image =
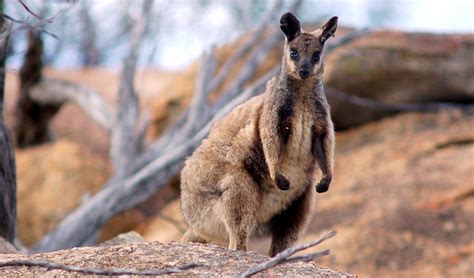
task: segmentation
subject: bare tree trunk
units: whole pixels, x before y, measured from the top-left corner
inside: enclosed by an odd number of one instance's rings
[[[82,35],[80,44],[82,55],[82,64],[85,66],[92,66],[100,64],[101,54],[97,46],[97,38],[96,29],[90,13],[90,1],[82,0],[79,4],[79,13],[81,25],[81,35]]]
[[[24,63],[20,71],[20,90],[19,99],[15,108],[15,121],[14,128],[15,140],[18,147],[26,147],[32,145],[41,144],[50,141],[51,137],[48,125],[53,116],[57,113],[62,104],[54,103],[39,103],[33,100],[30,96],[30,89],[39,84],[42,80],[42,72],[43,64],[42,60],[43,48],[43,43],[39,32],[30,29],[29,35],[28,48],[24,58]]]
[[[135,90],[134,81],[136,67],[140,45],[144,37],[150,17],[153,2],[150,0],[145,0],[142,7],[141,18],[137,21],[135,26],[132,31],[130,50],[124,61],[118,93],[118,106],[114,125],[112,130],[110,155],[114,168],[115,175],[119,177],[123,175],[129,168],[130,162],[134,161],[140,150],[142,135],[139,129],[136,128],[139,123],[139,118],[140,114],[139,107],[139,100]]]
[[[3,114],[4,92],[4,84],[6,68],[5,64],[8,36],[7,36],[0,40],[0,236],[13,243],[16,231],[16,177],[14,153],[10,133],[4,123]],[[0,33],[4,32],[7,29],[2,18],[0,18]],[[3,12],[3,0],[0,0],[0,12]]]
[[[0,116],[0,236],[12,243],[14,242],[16,231],[16,182],[15,161],[12,141],[10,133],[4,123],[3,116]],[[4,84],[1,84],[2,88]],[[2,90],[3,95],[3,89]]]

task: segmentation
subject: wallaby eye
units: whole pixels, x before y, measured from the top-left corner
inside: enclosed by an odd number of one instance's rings
[[[294,60],[298,58],[299,54],[297,50],[295,49],[291,49],[290,52],[290,57]]]
[[[313,64],[314,64],[318,63],[320,59],[320,54],[322,54],[318,51],[317,51],[313,53],[311,60]]]

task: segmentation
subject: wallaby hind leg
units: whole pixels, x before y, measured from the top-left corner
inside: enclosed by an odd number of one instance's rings
[[[209,241],[205,239],[204,238],[193,231],[191,230],[193,229],[188,229],[185,233],[180,240],[180,241],[185,242],[193,242],[204,243],[208,243]]]
[[[249,239],[256,226],[256,214],[258,207],[257,196],[259,192],[254,192],[255,188],[252,184],[253,180],[240,180],[238,185],[235,184],[231,186],[223,193],[221,201],[223,211],[223,221],[229,237],[229,249],[246,251]],[[239,178],[242,178],[241,173]]]
[[[269,256],[274,256],[294,244],[302,233],[310,217],[311,208],[314,197],[312,186],[308,186],[305,192],[298,198],[294,200],[288,208],[272,218],[271,220],[272,240]]]

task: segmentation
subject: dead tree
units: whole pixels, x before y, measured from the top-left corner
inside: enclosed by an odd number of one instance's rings
[[[43,45],[42,34],[54,35],[43,29],[43,25],[54,22],[55,18],[70,9],[73,5],[63,9],[51,17],[45,17],[36,13],[31,10],[26,3],[22,2],[22,5],[28,13],[39,21],[34,23],[22,22],[16,22],[19,29],[24,28],[28,28],[28,45],[23,64],[20,70],[20,88],[18,100],[16,104],[15,111],[14,133],[16,145],[20,148],[44,143],[50,141],[52,137],[49,126],[52,119],[57,113],[64,103],[69,101],[74,102],[85,109],[86,113],[102,127],[109,132],[112,127],[111,118],[112,112],[101,97],[87,88],[74,86],[74,92],[71,91],[71,83],[64,81],[44,78],[42,74],[43,66]],[[94,27],[93,26],[86,4],[82,4],[81,9],[81,17],[83,18],[85,29]],[[91,35],[90,30],[86,30],[87,34]],[[80,45],[84,46],[86,39]],[[92,40],[89,44],[95,44]],[[43,10],[40,14],[45,14]],[[91,59],[90,63],[95,59]]]
[[[49,129],[49,122],[59,110],[61,105],[57,103],[39,103],[30,97],[30,90],[42,82],[42,77],[43,61],[42,63],[43,45],[40,32],[32,29],[28,33],[28,48],[24,58],[24,62],[20,70],[20,88],[19,97],[15,109],[15,119],[14,128],[15,140],[18,147],[25,147],[44,143],[50,141],[51,137]]]
[[[94,66],[99,64],[101,59],[101,54],[97,46],[97,37],[95,25],[91,16],[90,11],[90,1],[82,0],[79,4],[79,16],[81,28],[80,48],[82,56],[82,65],[87,67],[88,66]]]
[[[3,114],[4,92],[4,85],[6,69],[5,64],[7,49],[8,36],[0,38],[0,236],[13,243],[15,238],[16,226],[16,177],[14,153],[13,145],[9,131],[4,123]],[[2,18],[0,18],[0,33],[7,33],[9,28]],[[0,0],[0,12],[3,12],[3,0]]]

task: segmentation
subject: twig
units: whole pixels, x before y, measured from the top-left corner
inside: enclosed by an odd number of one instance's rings
[[[281,37],[280,32],[274,30],[264,42],[263,42],[261,46],[252,53],[245,66],[241,68],[239,73],[232,83],[229,89],[223,92],[221,96],[216,103],[213,108],[216,111],[226,103],[233,98],[240,92],[242,91],[244,85],[255,73],[264,60],[267,56],[269,51],[277,45],[281,41]]]
[[[295,257],[289,258],[294,254],[298,252],[309,248],[317,245],[334,236],[337,233],[334,231],[330,231],[318,240],[312,241],[305,243],[299,244],[289,248],[279,253],[273,258],[267,261],[254,266],[250,268],[244,272],[236,275],[233,277],[238,278],[249,277],[253,275],[262,271],[267,270],[274,267],[279,264],[298,261],[306,261],[311,260],[315,258],[329,254],[329,250],[325,250],[321,252],[318,252],[313,254]]]
[[[308,262],[312,261],[317,258],[324,256],[331,254],[330,253],[329,249],[327,249],[325,250],[311,254],[304,255],[292,257],[287,259],[285,263],[300,261]]]
[[[281,8],[282,2],[280,1],[275,1],[273,6],[260,24],[250,36],[251,37],[237,49],[234,53],[224,64],[219,70],[217,74],[212,80],[209,86],[209,91],[213,92],[216,89],[220,86],[227,77],[229,73],[242,58],[246,53],[254,47],[256,43],[261,37],[263,33],[269,24],[277,15]]]
[[[326,51],[326,52],[330,52],[339,47],[355,40],[362,37],[366,36],[371,33],[371,29],[367,28],[363,28],[363,29],[353,31],[341,37],[341,38],[334,41],[330,41],[327,46]]]
[[[37,260],[11,260],[13,261],[0,262],[0,267],[18,266],[37,267],[44,267],[42,268],[61,270],[73,272],[77,272],[82,274],[103,275],[115,276],[124,275],[130,275],[151,276],[162,275],[174,273],[181,273],[192,268],[203,266],[198,264],[190,264],[174,267],[173,268],[155,269],[140,271],[133,270],[127,269],[115,269],[111,270],[94,268],[89,268],[72,266],[54,263],[45,261]]]
[[[43,18],[31,10],[28,6],[28,5],[25,4],[23,0],[18,0],[18,1],[25,10],[30,14],[36,18],[40,20],[44,20]],[[52,22],[48,21],[46,22],[50,23]]]
[[[37,14],[30,9],[23,0],[17,0],[23,7],[26,11],[34,17],[39,20],[39,24],[43,25],[46,24],[53,23],[56,18],[57,17],[72,8],[78,1],[67,1],[65,2],[72,4],[67,7],[60,10],[55,14],[48,18],[47,17],[43,17]]]
[[[178,231],[184,234],[186,232],[186,228],[184,227],[182,227],[182,222],[178,221],[173,218],[166,215],[162,213],[158,212],[158,213],[154,214],[158,217],[174,226]]]
[[[227,91],[223,92],[221,96],[214,106],[213,110],[218,110],[223,104],[227,102],[240,92],[242,91],[244,85],[254,74],[267,56],[269,51],[275,47],[277,43],[281,42],[282,36],[280,32],[274,30],[264,41],[261,46],[252,53],[247,62],[245,66],[241,68],[239,74],[234,80],[230,87]],[[294,1],[289,8],[290,11],[296,11],[300,7],[302,0]],[[271,18],[272,13],[271,12],[267,18]],[[272,9],[276,9],[275,7]]]
[[[43,28],[44,25],[53,23],[56,18],[61,15],[65,13],[75,5],[79,1],[61,1],[71,4],[69,6],[60,10],[49,18],[44,18],[32,11],[26,4],[23,0],[17,0],[26,11],[39,21],[35,23],[32,23],[12,18],[12,17],[2,13],[2,17],[9,20],[13,23],[20,25],[15,28],[11,28],[6,32],[1,32],[0,37],[0,41],[4,39],[12,33],[22,30],[26,29],[28,30],[32,29],[37,31],[48,35],[56,39],[56,40],[60,40],[59,37]]]
[[[375,100],[358,96],[348,94],[339,90],[335,89],[331,87],[327,87],[325,91],[329,97],[333,97],[339,100],[347,102],[359,106],[367,107],[380,110],[392,110],[395,112],[431,112],[444,110],[451,109],[460,109],[464,111],[474,111],[474,104],[441,103],[418,103],[390,104]]]

